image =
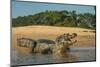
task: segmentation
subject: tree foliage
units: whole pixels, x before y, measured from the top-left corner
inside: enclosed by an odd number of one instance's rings
[[[15,27],[21,26],[36,25],[44,25],[57,26],[72,27],[77,27],[90,28],[95,29],[96,27],[96,16],[93,14],[87,13],[77,14],[76,11],[71,11],[69,12],[65,10],[61,11],[50,11],[46,10],[48,11],[38,13],[33,15],[24,16],[20,16],[16,18],[12,18],[12,26]]]

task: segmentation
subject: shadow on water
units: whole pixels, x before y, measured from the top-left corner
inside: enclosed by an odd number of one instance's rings
[[[87,48],[71,48],[71,50],[68,54],[67,52],[66,55],[61,56],[57,56],[56,54],[56,56],[51,54],[45,55],[38,54],[34,54],[34,55],[30,53],[28,54],[21,54],[17,51],[13,49],[12,50],[12,54],[11,61],[12,63],[10,64],[15,65],[21,65],[34,64],[38,64],[53,63],[58,63],[67,62],[65,63],[69,62],[73,62],[84,61],[92,61],[96,60],[95,57],[95,47],[91,47]]]

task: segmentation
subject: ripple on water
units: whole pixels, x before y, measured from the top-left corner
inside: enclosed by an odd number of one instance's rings
[[[67,55],[67,56],[62,58],[56,59],[56,55],[55,57],[50,54],[51,55],[43,55],[37,54],[33,55],[29,53],[30,54],[25,55],[27,54],[24,55],[23,53],[23,55],[18,53],[16,50],[12,49],[12,54],[11,61],[12,63],[10,64],[15,65],[22,65],[33,64],[37,64],[52,63],[57,63],[68,62],[72,62],[87,61],[95,61],[96,60],[95,51],[95,47],[88,47],[86,48],[71,48],[71,50]]]

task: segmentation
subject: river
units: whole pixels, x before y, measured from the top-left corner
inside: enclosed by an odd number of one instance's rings
[[[35,65],[40,64],[44,64],[59,63],[67,63],[71,62],[69,63],[74,62],[80,62],[91,61],[95,61],[96,59],[96,55],[95,51],[96,53],[95,47],[87,47],[83,48],[71,48],[70,52],[66,54],[68,55],[66,57],[57,59],[57,57],[52,55],[52,54],[47,55],[43,55],[37,54],[34,55],[30,53],[26,55],[27,54],[23,55],[25,54],[19,54],[16,50],[12,50],[12,51],[11,55],[12,53],[11,58],[11,65],[27,65],[31,64]]]

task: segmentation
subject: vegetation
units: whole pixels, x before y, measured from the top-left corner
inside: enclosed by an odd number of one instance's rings
[[[79,27],[88,28],[95,29],[96,27],[96,15],[94,14],[86,13],[82,14],[84,13],[80,14],[77,14],[76,11],[70,11],[70,12],[65,10],[61,11],[50,11],[46,10],[48,11],[38,13],[33,15],[24,16],[20,16],[16,18],[12,18],[12,26],[15,27],[21,26],[36,25],[44,25],[57,26],[72,27]]]

